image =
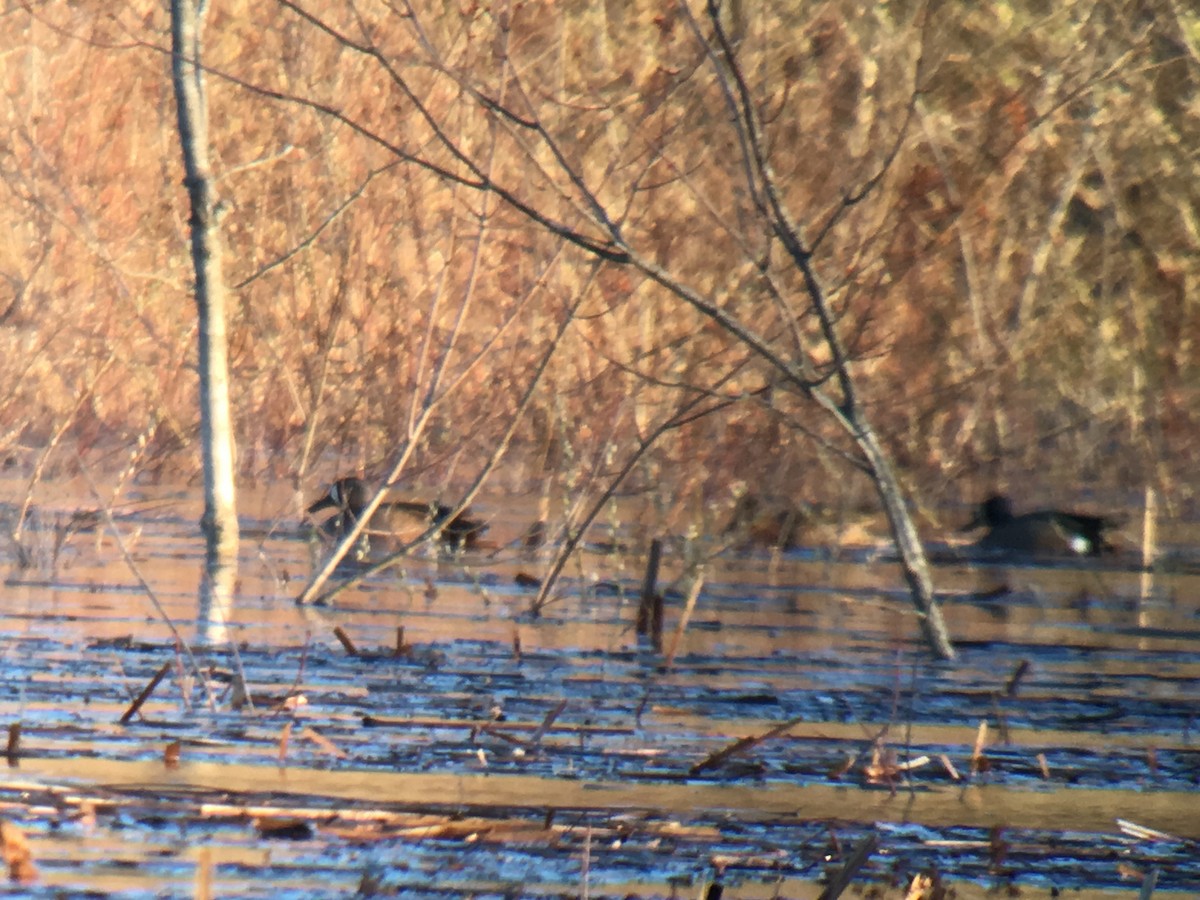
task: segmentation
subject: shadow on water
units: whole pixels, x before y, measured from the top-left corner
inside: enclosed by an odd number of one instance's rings
[[[1200,683],[1200,574],[1158,574],[1150,583],[1133,565],[970,565],[947,551],[935,576],[962,659],[952,666],[929,661],[895,567],[880,548],[727,556],[716,561],[669,670],[632,630],[642,562],[637,553],[584,553],[543,615],[533,620],[517,574],[539,574],[539,563],[502,546],[524,533],[534,509],[507,498],[486,508],[501,550],[450,559],[418,558],[341,595],[333,608],[297,607],[292,601],[322,550],[289,515],[289,498],[265,493],[247,506],[264,514],[248,520],[233,604],[199,608],[199,497],[120,522],[140,570],[195,654],[218,700],[212,711],[162,623],[104,532],[78,533],[56,542],[53,560],[11,561],[3,591],[4,669],[0,698],[5,723],[20,724],[20,744],[0,794],[29,838],[44,884],[105,890],[186,891],[202,870],[221,894],[307,894],[318,881],[332,892],[420,892],[459,895],[578,893],[585,865],[592,896],[663,895],[716,880],[743,896],[816,896],[820,882],[871,834],[880,846],[857,880],[902,888],[917,871],[936,870],[967,897],[1001,886],[1118,893],[1157,869],[1159,893],[1200,891],[1200,821],[1194,813],[1200,758],[1193,734]],[[118,724],[135,697],[165,665],[169,674],[127,725]],[[1170,551],[1179,560],[1196,531],[1188,529]],[[681,601],[667,601],[669,631]]]

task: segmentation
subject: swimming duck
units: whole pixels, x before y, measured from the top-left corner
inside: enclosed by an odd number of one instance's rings
[[[431,524],[443,524],[437,537],[444,543],[460,549],[474,547],[488,525],[468,516],[466,511],[450,519],[453,508],[442,504],[413,501],[385,501],[375,510],[367,530],[371,534],[392,536],[402,540],[414,539]],[[370,496],[367,486],[361,479],[352,476],[336,479],[325,494],[308,507],[307,513],[311,515],[324,509],[332,508],[339,511],[322,526],[336,535],[348,529],[350,523],[356,522],[368,504]]]
[[[1009,497],[993,494],[981,504],[974,518],[961,531],[967,531],[986,526],[988,530],[976,545],[981,550],[998,554],[1040,556],[1098,556],[1115,548],[1107,541],[1104,531],[1117,526],[1117,522],[1109,518],[1050,509],[1015,515]]]

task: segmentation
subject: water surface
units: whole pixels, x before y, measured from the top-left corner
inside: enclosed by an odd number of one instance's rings
[[[581,553],[541,616],[529,615],[533,591],[516,586],[516,574],[543,575],[550,550],[530,559],[515,546],[537,505],[508,497],[482,500],[498,549],[459,558],[417,557],[340,595],[331,607],[297,607],[293,601],[326,548],[298,525],[303,499],[277,488],[248,493],[237,597],[227,609],[198,606],[200,497],[167,489],[144,490],[116,522],[135,567],[200,667],[197,676],[108,530],[79,530],[71,516],[89,504],[76,485],[46,491],[8,556],[1,619],[5,666],[0,695],[5,722],[21,724],[21,754],[0,792],[29,836],[44,884],[139,892],[189,892],[199,864],[221,893],[303,895],[319,883],[332,889],[478,894],[578,892],[585,867],[592,895],[661,894],[719,879],[738,896],[815,896],[825,873],[870,834],[880,845],[858,882],[902,885],[916,871],[934,866],[966,896],[997,887],[1121,892],[1157,867],[1160,893],[1200,891],[1200,819],[1193,813],[1200,763],[1194,735],[1200,672],[1200,608],[1191,523],[1168,523],[1170,572],[1141,573],[1130,557],[1096,563],[1025,566],[965,563],[949,544],[937,544],[936,582],[962,659],[951,666],[930,660],[886,546],[726,555],[709,563],[702,592],[669,668],[632,628],[643,561],[640,537],[596,534],[595,544],[625,544],[619,553]],[[170,674],[129,725],[117,721],[164,663]],[[709,760],[724,747],[793,720],[790,730],[726,758]],[[667,642],[683,607],[667,590]],[[180,765],[164,765],[163,748],[180,742]],[[667,555],[665,583],[679,570],[679,556]],[[335,628],[358,648],[351,656]]]

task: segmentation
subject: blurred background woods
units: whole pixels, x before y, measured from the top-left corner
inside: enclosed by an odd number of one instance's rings
[[[800,353],[816,324],[774,295],[762,273],[800,287],[763,245],[720,86],[712,71],[702,12],[659,2],[461,4],[351,4],[317,0],[302,8],[234,1],[213,6],[205,36],[216,187],[223,200],[236,429],[243,475],[312,485],[336,473],[381,467],[429,403],[429,426],[419,432],[413,482],[449,486],[471,478],[514,416],[531,369],[566,316],[573,317],[490,488],[519,491],[571,488],[615,471],[653,427],[697,394],[730,399],[728,406],[664,434],[639,461],[627,488],[651,493],[676,523],[732,509],[740,490],[824,504],[876,503],[869,481],[847,475],[845,437],[738,342],[633,270],[597,258],[470,183],[477,177],[436,138],[442,131],[488,176],[549,218],[588,234],[582,196],[555,172],[569,164],[618,220],[624,236],[779,343]],[[786,200],[812,241],[874,423],[925,506],[975,501],[992,486],[1066,499],[1082,488],[1119,496],[1152,483],[1181,505],[1194,500],[1200,325],[1200,14],[1176,1],[954,4],[765,1],[722,10]],[[132,448],[146,477],[193,478],[198,468],[194,322],[183,189],[169,76],[168,21],[160,4],[82,2],[17,8],[1,18],[4,134],[0,152],[0,455],[19,464],[45,459],[49,471],[124,465]],[[509,105],[524,121],[491,116],[480,96]],[[844,203],[882,168],[883,177],[859,202]]]

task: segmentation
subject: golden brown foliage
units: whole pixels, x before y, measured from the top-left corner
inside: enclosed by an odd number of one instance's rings
[[[233,3],[214,6],[206,33],[215,172],[225,202],[236,417],[243,469],[272,476],[377,467],[406,436],[415,408],[437,397],[436,425],[422,435],[419,479],[466,479],[513,414],[529,370],[570,303],[584,300],[513,449],[506,483],[519,488],[554,479],[579,485],[616,469],[638,439],[700,390],[737,400],[719,412],[669,433],[646,457],[631,486],[661,491],[685,520],[714,504],[730,510],[737,482],[815,502],[856,502],[869,488],[841,475],[844,439],[741,344],[651,282],[556,235],[478,184],[485,177],[563,228],[602,242],[596,211],[562,168],[569,165],[630,242],[687,284],[742,316],[788,357],[814,353],[800,278],[762,230],[711,55],[703,9],[661,3],[351,4],[325,0],[306,5]],[[833,2],[730,4],[723,14],[767,138],[771,166],[814,249],[875,420],[911,478],[938,498],[971,498],[993,484],[1175,485],[1195,463],[1200,250],[1200,18],[1182,3],[956,4]],[[0,19],[5,44],[0,262],[0,450],[39,447],[64,426],[86,454],[149,441],[144,465],[191,473],[196,416],[186,211],[168,75],[167,20],[158,4],[37,5]],[[847,204],[897,148],[899,152],[867,196]]]

